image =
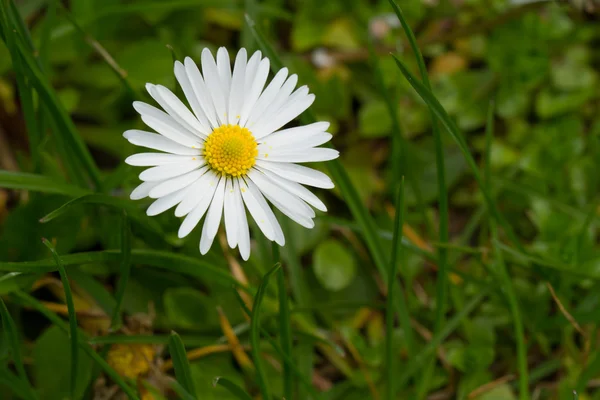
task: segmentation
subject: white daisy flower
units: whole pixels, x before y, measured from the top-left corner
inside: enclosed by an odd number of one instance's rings
[[[174,72],[192,111],[172,92],[162,85],[146,84],[147,91],[163,110],[139,101],[132,104],[145,124],[157,133],[129,129],[123,136],[132,144],[162,152],[139,153],[126,158],[128,165],[149,167],[138,176],[144,182],[131,192],[131,199],[155,198],[146,213],[153,216],[175,207],[175,216],[184,218],[178,233],[179,238],[187,236],[205,215],[199,247],[203,255],[210,249],[223,216],[228,245],[232,248],[238,247],[243,260],[248,260],[250,252],[250,240],[246,209],[267,238],[282,246],[286,243],[282,230],[266,199],[290,218],[306,228],[314,227],[315,208],[326,212],[325,204],[303,185],[329,189],[334,187],[333,181],[322,172],[297,164],[335,159],[340,154],[336,150],[318,147],[331,139],[326,121],[303,126],[281,129],[309,107],[315,99],[306,86],[296,89],[297,75],[288,75],[288,68],[282,68],[265,88],[269,69],[269,60],[256,51],[248,60],[246,50],[242,48],[237,54],[232,72],[228,51],[222,47],[217,51],[216,62],[209,49],[204,49],[201,56],[202,73],[189,56],[183,63],[175,61]]]

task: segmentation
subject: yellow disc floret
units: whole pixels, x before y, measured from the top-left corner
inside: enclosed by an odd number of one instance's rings
[[[257,144],[252,134],[247,128],[243,128],[237,125],[223,125],[213,130],[204,143],[204,149],[203,154],[207,163],[215,172],[232,177],[237,177],[246,174],[251,167],[254,166],[256,158],[258,154]]]

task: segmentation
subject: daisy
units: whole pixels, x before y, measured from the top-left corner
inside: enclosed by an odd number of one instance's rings
[[[191,58],[175,62],[174,73],[192,111],[172,92],[164,86],[147,84],[145,89],[163,110],[137,100],[133,105],[145,124],[157,133],[138,130],[127,130],[123,136],[133,144],[161,152],[139,153],[126,158],[128,165],[149,167],[138,176],[144,182],[132,191],[131,198],[135,200],[147,197],[157,199],[148,207],[147,214],[153,216],[175,207],[175,216],[184,218],[178,232],[180,238],[186,237],[204,219],[199,247],[202,255],[210,249],[223,217],[228,245],[232,248],[238,247],[243,260],[248,260],[250,253],[250,239],[246,208],[266,238],[282,246],[286,243],[282,230],[267,200],[292,220],[307,228],[314,227],[315,209],[326,211],[325,204],[303,185],[328,189],[335,187],[330,178],[322,172],[297,164],[335,159],[339,154],[336,150],[318,147],[331,139],[326,121],[303,126],[281,129],[308,108],[316,98],[305,85],[295,90],[298,75],[288,75],[288,68],[282,68],[265,88],[269,71],[269,60],[258,51],[249,58],[243,47],[237,54],[232,71],[228,51],[222,47],[217,51],[216,60],[208,49],[203,49],[201,57],[202,72]]]

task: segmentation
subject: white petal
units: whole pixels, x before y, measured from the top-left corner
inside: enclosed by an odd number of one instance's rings
[[[262,56],[261,51],[256,51],[248,60],[245,75],[244,93],[247,95],[251,88],[256,77],[259,64],[262,60]]]
[[[315,94],[308,94],[308,95],[300,97],[291,101],[279,110],[277,112],[271,119],[261,127],[253,130],[254,137],[258,139],[274,132],[295,118],[307,109],[315,101]]]
[[[251,215],[267,239],[272,241],[278,239],[277,230],[281,231],[281,230],[271,209],[268,205],[260,191],[250,179],[241,179],[240,177],[239,182],[241,195],[246,206]],[[273,225],[274,220],[277,226]]]
[[[176,60],[174,67],[174,72],[177,80],[183,91],[185,96],[202,128],[201,132],[207,134],[211,132],[212,130],[210,123],[207,118],[207,116],[202,107],[195,93],[190,80],[187,74],[185,66],[180,62]]]
[[[256,117],[253,115],[252,121],[250,126],[252,131],[262,131],[265,125],[269,123],[282,107],[287,105],[291,94],[297,83],[298,78],[297,74],[292,74],[286,81],[280,89],[277,94],[261,115]],[[307,88],[302,89],[307,92]]]
[[[130,156],[126,158],[125,163],[132,166],[153,166],[169,164],[174,163],[179,163],[185,161],[190,160],[194,157],[171,154],[159,153],[139,153]]]
[[[228,242],[230,248],[235,248],[237,245],[238,232],[237,231],[237,226],[239,219],[237,213],[237,209],[235,205],[235,197],[234,186],[231,178],[227,178],[224,195],[224,219],[227,242]]]
[[[176,177],[182,175],[199,168],[204,164],[204,160],[200,158],[195,160],[189,160],[179,163],[163,165],[150,168],[142,172],[139,176],[140,180],[147,181],[160,181]]]
[[[218,73],[225,98],[225,103],[228,104],[228,95],[230,88],[232,78],[230,57],[226,48],[224,47],[220,47],[217,52],[216,63]],[[241,49],[245,51],[245,49]]]
[[[260,96],[268,77],[270,62],[268,58],[264,58],[260,63],[255,73],[249,74],[247,70],[251,67],[250,64],[251,60],[248,65],[246,73],[245,92],[246,93],[241,114],[240,125],[244,126],[248,120],[250,113]]]
[[[198,146],[201,140],[199,137],[180,124],[171,116],[159,109],[145,103],[136,101],[132,104],[141,117],[144,123],[158,133],[178,143],[189,147],[194,146]]]
[[[209,50],[205,48],[202,52],[201,59],[202,67],[202,71],[204,75],[206,85],[212,99],[216,114],[217,126],[219,126],[226,121],[226,115],[227,111],[226,106],[226,100],[224,94],[224,90],[222,86],[215,61]]]
[[[189,186],[178,191],[172,193],[166,196],[160,198],[156,200],[151,204],[147,210],[147,215],[152,216],[157,215],[173,207],[179,203],[184,197],[189,190]]]
[[[174,154],[194,156],[196,155],[200,155],[200,150],[196,148],[187,147],[177,143],[161,135],[139,130],[127,130],[123,135],[129,142],[135,145]]]
[[[223,211],[223,206],[225,186],[225,179],[222,177],[216,190],[209,208],[207,214],[202,231],[200,243],[200,251],[202,255],[206,254],[211,247],[218,229]]]
[[[263,203],[259,202],[258,198],[262,196],[258,190],[251,190],[250,187],[251,180],[244,180],[240,179],[239,181],[241,194],[244,202],[250,213],[257,224],[267,239],[273,241],[275,238],[275,232],[268,216],[272,211],[263,198]]]
[[[130,199],[135,200],[137,200],[145,198],[149,196],[150,191],[160,183],[161,182],[144,182],[138,186],[134,189],[130,195]]]
[[[175,211],[175,216],[181,217],[191,212],[200,202],[204,201],[204,197],[210,196],[209,201],[214,193],[220,178],[212,170],[208,170],[205,174],[196,181],[191,187],[190,191],[178,206]]]
[[[175,178],[167,180],[158,185],[150,191],[150,198],[159,198],[188,186],[195,182],[199,178],[204,174],[208,167],[201,168]]]
[[[262,173],[256,170],[250,170],[248,176],[258,187],[265,197],[286,215],[301,225],[310,228],[314,227],[314,222],[312,219],[315,215],[313,210],[305,203],[302,200],[286,191],[279,188]]]
[[[302,144],[301,147],[311,147],[320,145],[328,141],[328,139],[318,144],[313,144],[319,137],[319,140],[323,140],[327,138],[331,138],[331,134],[326,132],[329,126],[329,122],[318,122],[312,124],[289,128],[277,131],[260,139],[259,143],[270,146],[274,148],[279,147],[295,146]],[[304,145],[306,143],[311,143],[308,146]]]
[[[206,128],[202,126],[198,120],[181,100],[167,88],[161,85],[147,85],[149,91],[153,97],[165,110],[172,117],[181,125],[194,134],[198,136],[203,137],[210,133]]]
[[[274,162],[301,163],[326,161],[338,158],[340,153],[336,150],[327,148],[310,148],[308,149],[286,151],[259,151],[258,159],[268,160]]]
[[[247,121],[243,120],[239,121],[241,125],[246,127],[251,128],[265,110],[272,102],[277,95],[288,74],[288,68],[282,68],[275,76],[264,91],[260,96],[256,103],[251,109]]]
[[[186,57],[184,61],[186,72],[193,90],[199,103],[207,118],[212,128],[217,128],[219,124],[216,118],[216,113],[212,98],[204,80],[195,62],[190,57]]]
[[[239,121],[245,94],[245,77],[247,62],[247,57],[246,50],[242,48],[238,53],[235,62],[231,83],[228,112],[229,116],[228,120],[230,124],[237,124]]]
[[[297,196],[312,206],[321,211],[326,212],[327,209],[324,203],[314,194],[310,190],[299,184],[295,182],[290,181],[279,176],[269,171],[259,168],[265,175],[275,183],[292,194]]]
[[[206,187],[199,200],[191,211],[186,217],[182,223],[178,232],[178,237],[182,238],[188,235],[197,225],[206,212],[212,200],[217,187],[216,185]]]
[[[276,217],[271,208],[268,204],[262,193],[255,183],[248,178],[246,183],[250,191],[252,192],[262,208],[268,211],[266,214],[275,234],[275,242],[281,246],[285,246],[285,238],[279,222]]]
[[[262,160],[257,160],[256,165],[268,170],[286,179],[302,184],[320,188],[329,189],[333,188],[334,185],[330,178],[325,174],[314,169],[299,165],[290,163],[274,163]]]
[[[238,246],[242,259],[246,261],[248,260],[250,253],[250,242],[249,229],[246,214],[241,195],[240,187],[239,178],[234,180],[234,184],[235,202],[234,206],[236,207],[238,219],[237,224],[238,224],[237,231],[238,235],[237,240]]]

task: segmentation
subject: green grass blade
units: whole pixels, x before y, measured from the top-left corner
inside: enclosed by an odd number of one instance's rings
[[[499,243],[497,225],[495,220],[490,219],[490,226],[491,230],[493,247],[499,266],[499,273],[500,277],[503,282],[504,291],[506,294],[511,314],[512,314],[517,345],[517,357],[519,368],[519,391],[521,400],[525,400],[529,399],[529,382],[527,360],[527,353],[524,335],[524,329],[518,302],[511,277],[509,276],[508,272]],[[490,193],[492,189],[491,174],[491,147],[493,139],[494,129],[494,103],[491,101],[488,111],[486,129],[484,175],[484,182]]]
[[[477,165],[466,144],[462,134],[459,129],[449,116],[443,107],[425,86],[415,78],[405,65],[397,57],[393,56],[398,67],[407,80],[436,115],[438,119],[444,126],[447,131],[457,143],[466,160],[483,195],[487,206],[490,212],[500,225],[513,243],[522,250],[522,247],[512,228],[509,225],[499,211],[491,194],[486,187]]]
[[[115,384],[119,386],[128,397],[133,400],[140,400],[136,393],[110,365],[86,342],[85,335],[78,331],[77,341],[78,339],[78,344],[98,365],[111,379]],[[14,293],[18,299],[24,304],[36,310],[46,317],[50,321],[66,333],[68,333],[69,329],[67,325],[62,319],[52,312],[47,309],[43,304],[33,297],[21,291]]]
[[[377,233],[377,228],[365,205],[363,204],[357,191],[339,160],[333,160],[326,163],[329,171],[338,186],[353,216],[356,220],[361,229],[362,233],[377,269],[386,285],[388,281],[388,263]],[[254,22],[246,15],[246,21],[258,44],[263,52],[270,60],[272,71],[277,71],[282,68],[282,62],[272,48],[266,41],[261,33],[257,30]],[[408,351],[413,355],[416,350],[414,336],[411,326],[404,326],[405,334],[405,340],[407,344]],[[314,114],[308,109],[300,118],[303,123],[308,124],[316,121]],[[395,303],[399,313],[403,313],[406,311],[401,309],[400,303]],[[397,293],[402,293],[401,288],[396,286]]]
[[[31,83],[37,90],[41,100],[47,108],[55,125],[54,134],[58,141],[62,142],[62,147],[70,150],[75,157],[72,159],[68,157],[63,160],[66,164],[71,164],[71,170],[79,171],[75,163],[76,159],[96,187],[101,185],[100,173],[89,151],[81,138],[76,131],[75,125],[62,105],[47,78],[43,73],[31,50],[27,49],[25,44],[19,38],[17,30],[10,29],[10,25],[4,25],[8,22],[6,1],[0,1],[0,17],[5,22],[1,25],[9,26],[4,35],[7,42],[14,43],[14,47],[10,49],[13,60],[18,59],[22,61],[21,68]],[[81,186],[85,182],[79,182]]]
[[[287,291],[285,284],[285,277],[283,269],[281,267],[277,274],[277,278],[279,301],[279,332],[282,351],[289,357],[292,358],[292,348],[291,325]],[[284,392],[284,398],[292,400],[293,394],[293,383],[292,372],[288,364],[284,362],[283,365]]]
[[[121,82],[123,86],[130,96],[131,98],[135,99],[140,98],[139,94],[131,85],[127,77],[127,72],[120,67],[115,60],[101,44],[87,32],[85,30],[78,22],[74,16],[70,13],[67,7],[62,4],[59,0],[53,0],[53,3],[57,4],[61,7],[64,14],[68,20],[86,43],[103,59]]]
[[[388,291],[386,309],[386,326],[385,349],[386,393],[386,398],[390,400],[394,399],[394,378],[397,374],[394,361],[395,351],[393,340],[394,312],[394,287],[393,283],[396,279],[398,263],[402,257],[402,248],[401,244],[404,215],[405,210],[404,193],[404,181],[402,178],[397,194],[395,203],[396,209],[396,215],[394,221],[394,236],[390,266],[390,278],[388,284]]]
[[[115,294],[116,304],[112,315],[111,328],[114,331],[118,330],[121,326],[122,322],[120,314],[126,288],[129,280],[131,268],[131,233],[129,221],[127,214],[123,212],[121,223],[121,254],[122,258],[119,269],[120,275]]]
[[[222,268],[213,265],[196,257],[191,257],[164,251],[141,249],[134,249],[131,253],[131,263],[146,267],[150,266],[163,269],[172,272],[191,276],[230,288],[234,286],[248,292],[252,292],[249,288],[241,284]],[[64,267],[100,262],[111,263],[119,263],[122,259],[121,251],[113,250],[72,254],[61,257]],[[7,272],[18,272],[35,273],[57,271],[56,265],[53,260],[41,260],[39,261],[17,262],[8,262],[0,261],[0,271]]]
[[[4,386],[10,389],[17,397],[17,398],[29,400],[29,399],[33,400],[37,399],[37,396],[31,387],[6,367],[0,367],[0,385]]]
[[[31,286],[36,280],[40,278],[42,274],[25,274],[18,272],[11,272],[0,276],[0,296],[8,294],[16,290]]]
[[[452,318],[447,320],[442,330],[433,335],[430,342],[423,348],[419,352],[416,358],[411,361],[396,377],[396,383],[397,387],[401,387],[406,384],[409,379],[415,375],[430,356],[449,335],[457,329],[462,322],[484,299],[488,293],[488,289],[485,289],[474,297]]]
[[[59,272],[62,283],[68,310],[69,324],[69,337],[71,344],[71,361],[70,390],[71,398],[75,400],[75,394],[77,381],[78,361],[78,352],[79,348],[78,341],[78,330],[77,318],[68,277],[65,269],[60,258],[53,245],[45,238],[42,240],[44,244],[51,252]]]
[[[179,399],[186,400],[197,400],[197,398],[193,396],[187,391],[185,389],[180,383],[176,381],[172,381],[170,385],[173,390],[179,397]]]
[[[438,184],[439,202],[439,242],[443,244],[448,243],[449,235],[448,191],[446,186],[444,153],[443,142],[440,133],[436,116],[430,106],[431,121],[431,125],[435,146],[436,169]],[[444,320],[446,305],[448,278],[448,270],[447,249],[443,246],[438,248],[438,271],[436,285],[436,308],[434,328],[434,332],[439,331],[444,324]],[[400,8],[394,0],[388,0],[400,21],[402,27],[409,41],[411,48],[416,59],[423,83],[426,88],[431,92],[431,87],[426,66],[415,37]],[[420,393],[418,397],[421,398],[427,393],[431,376],[433,372],[433,360],[422,376]]]
[[[233,395],[237,398],[241,400],[252,400],[252,397],[248,394],[241,388],[233,382],[226,378],[220,377],[216,377],[213,382],[213,387],[219,385],[223,387],[229,391]]]
[[[189,361],[187,357],[184,345],[180,337],[176,332],[172,331],[169,340],[168,344],[175,372],[176,379],[186,391],[195,397],[196,393],[190,369]]]
[[[405,171],[401,171],[402,159],[405,165],[411,165],[411,154],[406,151],[406,139],[404,138],[397,111],[397,102],[390,94],[385,86],[385,82],[378,58],[373,45],[372,38],[368,42],[369,55],[371,66],[379,92],[385,103],[392,122],[392,128],[393,134],[392,139],[391,164],[394,184],[392,188],[392,193],[394,193],[395,186],[400,182],[400,174],[404,172],[415,197],[419,213],[426,225],[429,234],[432,238],[435,232],[432,219],[427,215],[426,208],[423,198],[421,187],[417,179],[413,168],[407,168]]]
[[[277,342],[273,340],[265,329],[261,327],[260,332],[268,341],[278,355],[282,357],[283,361],[287,364],[294,375],[298,378],[301,385],[312,398],[317,399],[321,399],[321,397],[314,388],[311,382],[311,375],[308,377],[300,371],[293,359],[285,353],[277,343]],[[343,355],[345,353],[336,345],[316,336],[302,332],[303,333],[298,332],[298,336],[303,336],[307,337],[312,341],[323,344],[323,345],[333,349],[339,354]],[[242,309],[248,317],[252,318],[253,313],[249,310],[241,297],[237,291],[233,291]]]
[[[260,309],[268,283],[270,276],[276,272],[281,266],[280,262],[274,265],[264,276],[255,296],[253,305],[250,331],[251,351],[256,370],[257,383],[261,391],[263,399],[271,399],[270,394],[264,370],[262,366],[262,359],[260,353],[259,341],[260,337]]]
[[[27,173],[0,170],[0,188],[27,190],[38,192],[58,194],[74,197],[84,195],[89,192],[86,190],[67,183],[58,181],[52,178],[40,175]]]
[[[27,398],[36,400],[37,396],[29,381],[26,370],[25,369],[21,352],[21,344],[15,323],[10,315],[6,306],[1,297],[0,298],[0,314],[3,330],[3,339],[7,339],[12,352],[13,360],[14,365],[19,377],[27,391]]]
[[[499,274],[508,302],[510,311],[512,316],[517,347],[517,359],[519,371],[519,384],[520,400],[525,400],[529,399],[528,379],[527,353],[527,349],[525,341],[523,323],[518,302],[511,277],[509,276],[507,268],[505,264],[501,249],[498,245],[498,231],[496,221],[491,218],[490,224],[495,254],[499,265]]]

